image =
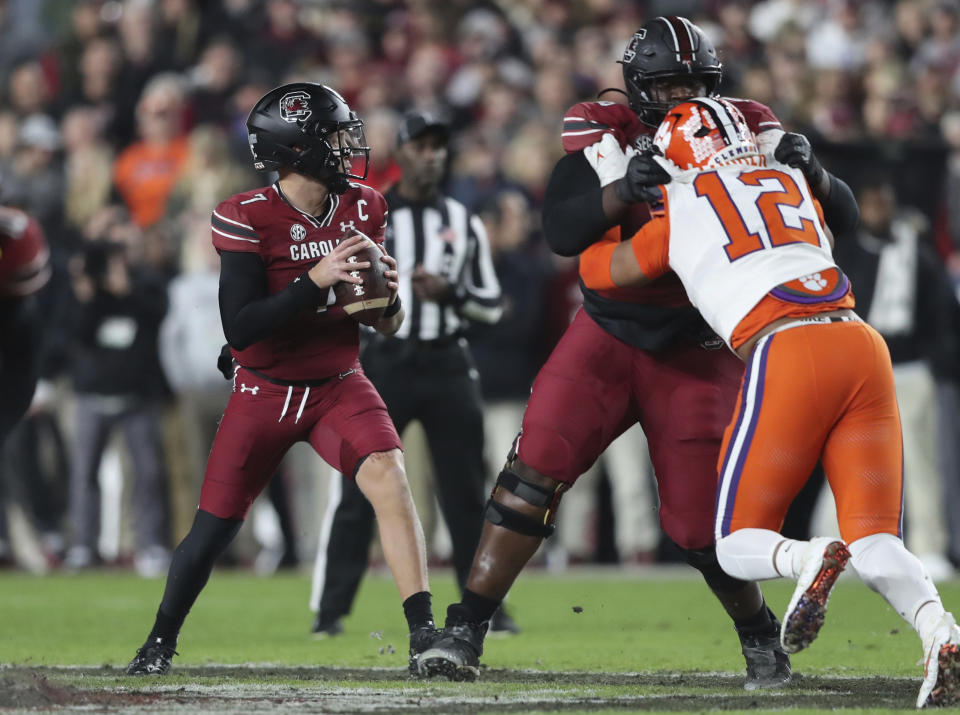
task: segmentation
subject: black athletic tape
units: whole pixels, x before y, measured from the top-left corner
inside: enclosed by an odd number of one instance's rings
[[[537,536],[543,538],[548,538],[555,532],[555,526],[551,524],[545,524],[535,518],[522,513],[491,499],[487,503],[484,516],[490,523],[527,536]]]
[[[496,484],[517,496],[532,506],[541,507],[549,507],[553,499],[555,490],[524,480],[512,471],[505,469],[499,474]]]

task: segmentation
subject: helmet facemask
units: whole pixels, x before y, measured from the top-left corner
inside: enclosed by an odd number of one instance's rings
[[[720,78],[720,70],[685,74],[672,73],[655,76],[646,76],[624,64],[624,78],[629,104],[643,122],[649,126],[656,127],[662,122],[670,108],[681,102],[697,97],[716,97]],[[660,85],[672,84],[676,85],[687,83],[690,91],[682,95],[675,95],[669,98],[663,96],[669,89],[664,90]]]
[[[720,83],[722,68],[714,45],[702,30],[685,18],[677,16],[662,16],[649,21],[635,33],[626,47],[619,63],[623,66],[624,83],[629,104],[645,124],[655,128],[660,124],[670,107],[697,96],[716,96]],[[675,92],[670,90],[683,85],[686,80],[690,83],[690,92]],[[658,84],[672,85],[667,91],[671,96],[665,97]]]
[[[289,161],[292,169],[322,181],[333,193],[342,194],[347,190],[350,180],[363,181],[368,175],[370,147],[366,143],[362,119],[356,119],[349,122],[307,122],[302,126],[303,132],[313,140],[308,143],[294,145],[293,150],[297,155]]]

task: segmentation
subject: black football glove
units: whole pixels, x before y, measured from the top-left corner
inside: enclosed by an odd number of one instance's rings
[[[218,357],[217,362],[217,367],[226,380],[232,379],[234,375],[233,362],[231,351],[229,344],[224,344]]]
[[[615,191],[618,198],[625,203],[632,203],[645,202],[651,204],[659,203],[663,198],[658,187],[671,181],[671,176],[661,165],[654,160],[654,152],[650,150],[633,156],[628,164],[626,173],[624,177],[615,182]]]
[[[774,158],[779,162],[801,170],[811,187],[817,187],[822,181],[824,170],[813,152],[810,142],[804,135],[796,133],[785,133],[781,138],[774,152]]]

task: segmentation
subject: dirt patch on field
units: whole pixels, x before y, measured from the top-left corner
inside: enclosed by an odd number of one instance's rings
[[[0,668],[0,709],[24,709],[45,710],[75,707],[88,709],[92,706],[118,706],[122,707],[132,704],[145,705],[157,699],[150,696],[113,693],[104,689],[88,690],[72,686],[47,677],[42,670],[23,668]]]
[[[919,679],[868,677],[797,677],[790,687],[781,691],[748,693],[739,689],[743,677],[724,673],[571,673],[485,669],[480,683],[443,687],[412,680],[401,669],[250,666],[177,667],[176,678],[129,679],[117,668],[10,668],[0,670],[0,709],[35,710],[95,710],[130,713],[161,709],[167,712],[268,712],[295,708],[298,712],[435,713],[628,710],[699,712],[706,710],[746,710],[911,708],[919,685]],[[602,693],[609,686],[636,688],[636,694]],[[512,686],[499,690],[488,686],[499,683]]]

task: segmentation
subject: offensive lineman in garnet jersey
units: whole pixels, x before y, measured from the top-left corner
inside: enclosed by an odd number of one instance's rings
[[[791,679],[789,659],[779,642],[779,625],[756,584],[727,576],[717,561],[712,527],[717,479],[716,464],[725,427],[733,410],[743,368],[692,307],[676,275],[669,274],[644,287],[599,291],[582,287],[585,302],[535,380],[519,434],[486,508],[484,530],[461,603],[450,605],[441,638],[419,658],[420,674],[465,679],[478,677],[486,623],[529,558],[551,532],[560,497],[620,434],[639,421],[646,435],[658,483],[661,527],[705,580],[734,622],[747,668],[746,689],[783,686]],[[632,37],[621,60],[629,107],[609,102],[578,103],[564,117],[563,142],[567,155],[559,160],[548,183],[543,210],[544,235],[554,252],[575,256],[613,230],[628,238],[650,218],[650,205],[660,200],[658,187],[670,177],[645,151],[668,108],[691,97],[716,95],[722,68],[710,39],[687,19],[673,16],[653,18]],[[784,162],[801,167],[823,204],[828,221],[839,235],[858,219],[850,188],[822,170],[803,136],[784,133],[769,108],[748,100],[734,100],[765,147]]]
[[[423,535],[407,483],[398,436],[380,396],[362,372],[358,361],[359,326],[335,301],[333,287],[339,281],[359,283],[349,272],[369,267],[367,262],[347,263],[369,238],[382,245],[386,210],[385,199],[373,189],[349,181],[365,178],[369,154],[361,121],[337,92],[320,84],[296,83],[275,88],[257,102],[246,121],[255,169],[279,171],[277,183],[231,197],[217,207],[212,216],[212,238],[221,258],[219,301],[223,327],[235,361],[234,388],[219,427],[207,465],[197,515],[191,529],[175,551],[153,629],[126,671],[133,675],[168,673],[182,623],[211,573],[215,561],[237,533],[254,499],[259,495],[287,450],[297,441],[307,441],[335,469],[353,477],[374,508],[387,561],[399,590],[410,631],[411,656],[421,651],[434,635]],[[383,254],[392,299],[375,329],[386,335],[394,334],[404,318],[397,292],[396,262]]]

